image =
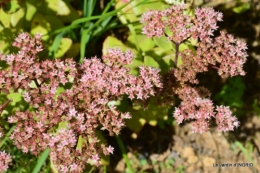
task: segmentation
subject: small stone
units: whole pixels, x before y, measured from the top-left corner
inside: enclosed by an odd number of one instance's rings
[[[181,153],[182,158],[187,158],[191,156],[194,156],[195,154],[195,153],[192,147],[185,147]]]
[[[213,163],[216,163],[216,160],[213,158],[209,157],[205,157],[203,160],[203,163],[204,167],[212,167]]]
[[[125,167],[125,163],[124,159],[121,159],[116,166],[115,171],[120,172],[124,172],[126,168]]]
[[[195,169],[195,167],[194,166],[190,166],[186,169],[187,173],[194,173]]]
[[[190,155],[192,156],[189,156],[187,161],[189,164],[193,164],[197,162],[198,161],[198,157],[194,155]]]

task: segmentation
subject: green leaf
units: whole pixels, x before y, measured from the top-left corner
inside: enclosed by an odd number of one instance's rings
[[[12,14],[11,17],[11,23],[13,27],[17,27],[17,24],[22,21],[23,18],[24,20],[25,13],[24,8],[20,8],[17,12]]]
[[[162,73],[166,73],[167,72],[172,68],[174,67],[174,58],[175,54],[170,54],[172,55],[168,55],[162,58],[160,62],[160,66],[161,66]]]
[[[231,10],[233,10],[233,12],[240,14],[238,13],[242,13],[250,9],[250,3],[242,3],[244,4],[239,5],[241,6],[235,7]]]
[[[50,24],[51,28],[51,30],[56,30],[65,26],[64,25],[62,22],[57,16],[53,15],[45,15],[44,17],[46,21]]]
[[[119,17],[120,21],[124,24],[126,24],[129,22],[134,22],[139,21],[139,16],[140,16],[145,12],[149,10],[155,10],[164,9],[169,6],[168,5],[160,1],[141,0],[135,0],[128,4],[126,7],[121,10],[120,9]],[[124,4],[123,2],[119,1],[118,0],[114,8],[118,9],[121,8]],[[141,26],[140,24],[139,26]]]
[[[11,105],[15,105],[16,103],[21,101],[22,99],[22,97],[20,93],[11,93],[7,95],[7,98],[11,100],[12,100]]]
[[[123,44],[122,41],[118,40],[117,38],[112,36],[108,36],[104,41],[103,44],[102,53],[103,55],[107,54],[108,50],[108,49],[113,48],[118,48],[124,51],[128,50],[126,49],[130,49],[130,48]]]
[[[156,45],[166,51],[169,50],[174,50],[174,46],[172,42],[171,42],[164,36],[163,36],[159,38],[154,37],[156,38],[153,38]]]
[[[144,58],[144,62],[145,66],[149,66],[159,68],[160,67],[157,61],[155,61],[152,57],[148,56],[145,56]]]
[[[57,127],[56,132],[57,134],[60,129],[67,129],[68,122],[65,122],[63,121],[58,124],[58,129]]]
[[[11,23],[10,18],[11,20],[11,14],[6,13],[1,7],[0,10],[0,22],[2,23],[5,28],[9,28]]]
[[[55,53],[54,56],[55,58],[59,58],[63,57],[66,52],[68,51],[72,44],[72,40],[68,38],[62,38],[58,49]]]
[[[49,149],[45,149],[38,159],[37,162],[37,163],[32,172],[33,173],[39,173],[43,165],[48,157],[50,150]]]
[[[60,86],[57,88],[57,90],[54,97],[55,99],[56,100],[60,94],[61,93],[65,91],[64,87]]]
[[[77,11],[69,4],[67,4],[67,6],[69,9],[70,13],[66,15],[57,16],[62,20],[63,23],[70,23],[78,19],[79,19],[80,16],[79,15]]]
[[[131,64],[126,65],[126,67],[130,67],[131,68],[130,73],[133,75],[137,76],[139,73],[139,68],[142,64],[143,66],[143,61],[139,58],[137,57],[133,59],[131,63]]]
[[[156,97],[155,99],[153,96],[149,101],[149,105],[148,106],[145,110],[143,109],[138,110],[138,112],[141,116],[141,118],[142,118],[151,125],[154,126],[156,126],[158,122],[158,118],[159,119],[167,120],[168,116],[168,110],[167,106],[158,106]]]
[[[70,9],[67,5],[66,3],[61,0],[46,0],[46,2],[48,5],[48,12],[52,10],[52,11],[56,12],[57,15],[62,15],[60,16],[68,15],[70,13]]]
[[[77,55],[78,56],[80,49],[80,43],[74,43],[74,45],[73,43],[67,52],[66,51],[65,57],[72,58],[73,57],[74,59]]]
[[[25,19],[28,21],[31,21],[32,20],[34,15],[36,14],[37,8],[33,5],[28,2],[26,2],[26,15]]]
[[[5,2],[3,5],[3,9],[6,13],[11,14],[17,12],[21,7],[18,0],[12,0]]]
[[[193,51],[195,54],[196,52],[196,51],[194,47],[192,47],[194,46],[189,43],[182,43],[179,47],[179,51],[181,52],[187,49],[189,49]]]
[[[99,140],[100,145],[102,143],[107,143],[107,142],[103,135],[101,131],[97,130],[95,132],[95,137],[96,135]],[[102,165],[109,165],[110,161],[110,159],[109,155],[107,156],[106,156],[103,154],[101,154],[101,161]]]
[[[83,139],[81,134],[78,138],[77,147],[76,145],[76,150],[81,150],[82,149]]]
[[[49,52],[49,56],[52,57],[53,57],[55,53],[56,53],[58,49],[60,44],[63,37],[66,33],[66,31],[64,31],[62,32],[56,36],[53,42]]]
[[[7,28],[6,28],[0,32],[0,51],[2,51],[6,53],[10,51],[9,47],[11,46],[12,41],[14,37],[14,34],[11,29]]]
[[[132,44],[134,45],[138,44],[141,50],[144,52],[148,51],[154,48],[155,44],[153,40],[144,35],[136,35],[136,40],[133,35],[131,35],[128,37],[128,41]],[[137,40],[137,44],[136,42]]]
[[[146,122],[146,120],[142,118],[139,112],[134,110],[131,110],[127,112],[130,112],[131,115],[133,115],[131,119],[129,119],[125,120],[126,124],[127,127],[131,130],[135,132],[139,132],[142,128]]]
[[[51,26],[49,22],[45,19],[43,14],[39,13],[36,13],[36,14],[33,19],[31,23],[31,29],[30,33],[33,35],[38,34],[36,33],[40,33],[44,35],[47,35],[50,30],[51,32]],[[41,38],[44,40],[48,40],[49,36],[45,36]]]

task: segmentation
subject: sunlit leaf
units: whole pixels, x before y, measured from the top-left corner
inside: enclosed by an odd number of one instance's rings
[[[5,28],[9,28],[11,23],[10,18],[11,20],[11,14],[6,13],[1,7],[0,10],[0,21],[3,25]],[[1,46],[0,48],[1,50]]]
[[[38,34],[36,33],[46,34],[51,30],[51,26],[49,22],[45,19],[43,14],[39,13],[36,13],[36,14],[33,19],[31,23],[31,31],[30,31],[32,35]],[[41,38],[44,40],[46,40],[50,37],[46,36]]]
[[[37,8],[33,5],[28,2],[26,2],[26,15],[25,19],[28,21],[31,21],[34,15],[36,14]]]
[[[24,8],[20,8],[18,11],[12,14],[11,15],[11,23],[13,27],[16,27],[19,22],[21,23],[24,18],[25,14]]]
[[[13,105],[17,104],[16,103],[21,101],[22,99],[22,95],[19,93],[11,93],[7,95],[7,98],[11,100],[12,100],[11,103]]]
[[[49,10],[51,10],[55,11],[57,15],[68,15],[70,12],[70,10],[66,3],[61,0],[46,0],[46,1],[48,5]]]
[[[72,40],[68,38],[62,38],[58,49],[55,53],[54,56],[55,58],[59,58],[63,57],[66,52],[68,51],[72,44]]]
[[[174,47],[173,43],[168,40],[165,36],[158,38],[154,38],[155,44],[159,47],[166,51],[169,50],[173,50],[174,48]]]
[[[6,1],[3,5],[3,9],[6,13],[11,14],[17,12],[21,7],[18,0],[9,0],[11,1]]]
[[[128,38],[128,40],[131,44],[135,45],[135,44],[138,44],[141,50],[145,52],[146,51],[148,51],[152,49],[153,47],[154,49],[155,44],[153,40],[144,35],[136,35],[136,38],[135,40],[134,36],[132,35],[131,34]],[[136,43],[136,39],[138,40],[137,41],[137,43]]]
[[[145,56],[144,59],[144,63],[147,67],[148,66],[159,68],[160,67],[157,61],[154,60],[154,58],[147,56]]]
[[[81,150],[82,149],[83,139],[81,135],[78,137],[77,147],[76,145],[76,150]]]
[[[128,50],[126,49],[131,49],[129,48],[125,45],[121,42],[123,41],[118,40],[116,37],[108,36],[103,43],[102,53],[103,55],[107,54],[108,50],[108,49],[113,48],[118,48],[124,51]]]
[[[79,19],[80,16],[79,15],[77,11],[69,4],[67,4],[67,6],[69,9],[70,13],[66,15],[62,15],[58,16],[61,20],[62,22],[66,23],[70,23],[77,19]]]

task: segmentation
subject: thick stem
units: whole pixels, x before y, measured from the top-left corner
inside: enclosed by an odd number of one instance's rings
[[[2,112],[8,105],[12,100],[10,100],[8,99],[0,108],[0,115]],[[17,92],[20,87],[21,86],[17,87],[14,91],[15,92]]]
[[[12,100],[8,100],[1,106],[0,111],[0,115],[2,112],[8,105]]]
[[[214,65],[210,65],[210,66],[207,67],[210,68],[218,70],[220,68]]]
[[[179,46],[180,44],[179,43],[175,43],[175,57],[174,64],[176,69],[177,67],[178,60],[179,50]]]

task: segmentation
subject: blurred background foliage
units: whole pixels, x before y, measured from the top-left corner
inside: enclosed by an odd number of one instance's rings
[[[182,2],[189,4],[191,14],[193,9],[197,7],[212,7],[224,13],[224,22],[220,23],[220,28],[224,29],[247,42],[249,49],[249,57],[245,69],[249,74],[244,77],[237,77],[221,80],[215,73],[210,71],[207,75],[200,74],[201,84],[211,89],[214,103],[230,106],[235,114],[244,120],[253,115],[260,115],[260,72],[259,68],[260,56],[260,6],[258,0],[142,0],[135,0],[128,3],[124,3],[118,0],[44,0],[37,1],[33,0],[0,0],[0,52],[9,53],[18,51],[11,46],[14,38],[21,32],[28,32],[33,35],[37,33],[42,33],[45,49],[39,56],[43,59],[66,58],[74,58],[77,62],[81,63],[85,57],[89,58],[95,56],[101,57],[110,47],[116,47],[124,50],[131,49],[135,55],[133,62],[130,66],[132,75],[138,75],[138,66],[143,65],[161,68],[163,74],[167,72],[173,65],[174,46],[163,37],[159,39],[151,39],[141,34],[140,18],[143,12],[150,10],[159,10],[167,8],[172,4],[178,4]],[[128,130],[121,132],[128,135],[121,137],[127,149],[131,148],[131,140],[125,138],[144,139],[141,135],[149,126],[160,129],[172,128],[176,126],[171,114],[175,107],[168,105],[158,107],[156,98],[150,98],[147,109],[143,109],[141,104],[133,104],[126,96],[109,103],[116,106],[122,111],[129,111],[132,115],[132,119],[126,121]],[[14,160],[8,172],[31,172],[40,163],[38,157],[23,153],[15,148],[7,136],[0,144],[0,146],[12,155]],[[144,167],[150,165],[156,173],[166,169],[170,171],[182,172],[186,169],[181,165],[176,166],[176,159],[170,158],[164,162],[151,160],[146,157],[138,157],[143,154],[132,149],[132,156],[129,163],[133,165],[134,172],[145,172]],[[1,124],[7,133],[12,131],[12,127],[6,122],[6,117],[10,115],[17,110],[24,110],[29,107],[21,96],[21,90],[16,93],[5,93],[1,92],[0,99],[1,104],[5,102],[8,97],[14,100],[1,115]],[[116,162],[123,158],[121,153],[116,151],[113,163],[110,162],[111,158],[103,158],[103,167],[100,171],[112,170],[116,167]],[[251,159],[250,153],[253,153],[252,144],[250,149],[246,149],[253,141],[248,141],[244,143],[238,142],[232,144],[236,150],[241,150],[247,157]],[[119,147],[114,138],[110,138],[104,133],[98,131],[97,134],[102,141],[107,141]],[[55,172],[50,161],[44,161],[41,172]],[[194,49],[195,40],[181,45],[179,50]],[[88,166],[86,172],[93,171],[92,167]],[[178,66],[182,64],[181,58],[179,58]],[[238,136],[234,141],[243,139]],[[139,158],[136,162],[133,158]],[[251,135],[255,137],[257,133]]]

